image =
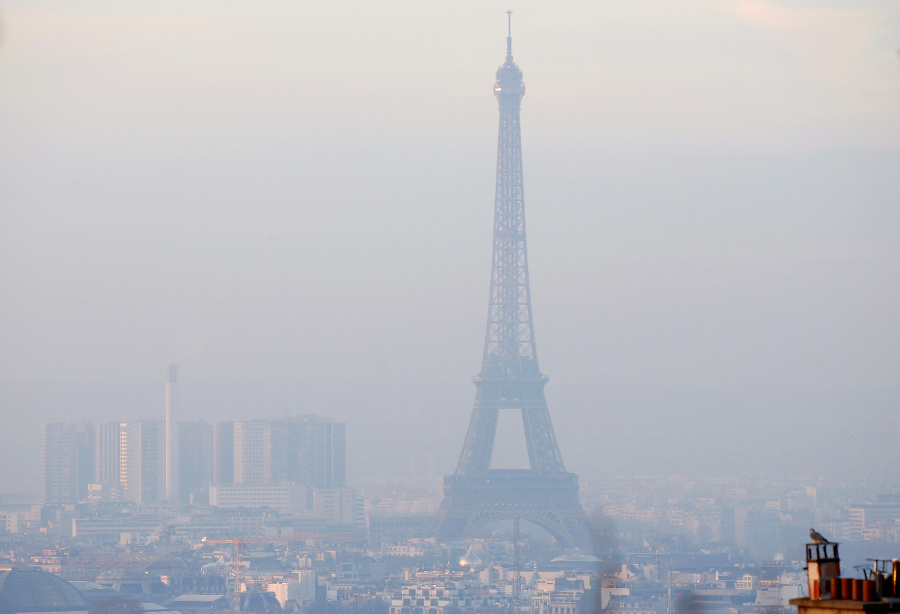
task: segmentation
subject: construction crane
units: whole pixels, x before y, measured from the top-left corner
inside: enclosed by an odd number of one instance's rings
[[[321,541],[325,540],[342,541],[357,539],[354,534],[299,534],[295,535],[265,536],[243,536],[226,539],[211,539],[207,537],[202,537],[201,542],[207,544],[233,544],[233,561],[234,589],[233,596],[235,610],[239,609],[240,578],[241,572],[241,546],[249,544],[309,541]]]

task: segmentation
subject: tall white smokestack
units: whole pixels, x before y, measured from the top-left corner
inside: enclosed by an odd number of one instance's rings
[[[166,455],[165,472],[166,500],[171,504],[178,504],[178,442],[177,419],[175,413],[175,400],[176,364],[167,364],[166,393],[166,410],[165,414],[166,428]]]

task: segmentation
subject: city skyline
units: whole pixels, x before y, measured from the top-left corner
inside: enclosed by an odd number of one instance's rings
[[[886,446],[898,418],[898,236],[900,48],[897,7],[875,2],[808,7],[799,2],[669,3],[641,9],[625,4],[512,7],[498,5],[303,7],[282,3],[253,9],[202,2],[119,5],[98,0],[81,5],[12,1],[2,9],[0,156],[6,184],[0,205],[0,269],[2,460],[24,470],[2,478],[0,491],[34,488],[37,476],[36,442],[40,423],[74,418],[162,418],[162,365],[179,363],[179,409],[185,419],[277,416],[284,412],[330,414],[348,424],[356,469],[390,474],[406,466],[409,453],[433,452],[440,472],[449,472],[465,429],[483,325],[494,149],[491,77],[506,27],[503,10],[516,11],[517,60],[528,69],[529,94],[523,108],[535,309],[555,426],[568,469],[585,477],[598,472],[788,472],[853,476],[855,459]],[[500,451],[515,465],[517,450]]]
[[[88,501],[128,501],[141,505],[166,504],[174,508],[190,505],[206,505],[213,486],[293,486],[309,490],[311,503],[315,490],[346,489],[346,425],[323,416],[299,415],[266,420],[234,421],[209,423],[202,421],[181,422],[177,425],[178,435],[174,440],[167,438],[165,421],[157,419],[123,422],[55,422],[42,424],[40,441],[41,501],[46,505],[67,504]],[[176,466],[176,491],[170,494],[167,471],[171,456]]]

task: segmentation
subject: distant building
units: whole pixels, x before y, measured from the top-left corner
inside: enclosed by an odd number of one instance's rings
[[[340,489],[346,487],[346,433],[345,424],[313,415],[306,415],[268,422],[271,477],[273,483],[297,483],[312,489]]]
[[[661,610],[659,598],[650,596],[627,596],[617,596],[610,599],[607,606],[604,610],[604,614],[657,614]],[[544,607],[559,607],[559,598],[555,601],[546,598],[539,600],[548,604]],[[578,611],[579,603],[574,603],[575,611]]]
[[[389,515],[382,516],[370,515],[365,518],[366,534],[369,544],[376,545],[387,545],[410,539],[419,539],[424,538],[434,519],[434,515],[411,515],[407,516]]]
[[[841,537],[848,541],[875,540],[892,542],[896,543],[900,534],[897,529],[900,525],[900,500],[897,496],[881,495],[874,502],[852,505],[847,508],[847,520],[842,528]]]
[[[271,471],[270,464],[271,460],[269,431],[267,421],[234,422],[234,484],[253,485],[271,484]]]
[[[269,473],[268,477],[271,483],[291,483],[309,485],[310,481],[304,474],[301,460],[304,449],[304,425],[300,420],[275,420],[267,422],[268,460]]]
[[[19,530],[19,526],[22,521],[21,521],[19,512],[11,511],[0,511],[0,532],[7,533],[17,533]]]
[[[400,586],[390,597],[389,614],[406,614],[416,611],[427,612],[431,614],[444,614],[448,612],[458,612],[481,604],[466,593],[465,589],[461,590],[456,582],[439,582],[426,587],[413,584]]]
[[[355,499],[352,489],[314,489],[313,494],[313,515],[325,518],[327,523],[335,525],[354,525],[356,518],[356,510]]]
[[[179,501],[184,504],[208,504],[208,488],[213,481],[214,465],[214,457],[213,448],[214,444],[213,425],[198,421],[196,422],[183,422],[179,424],[178,433]]]
[[[234,484],[234,422],[216,423],[213,427],[213,470],[212,483],[221,485]]]
[[[124,488],[125,498],[140,504],[162,501],[165,499],[165,423],[161,420],[144,420],[146,421],[122,423],[120,434],[120,478]]]
[[[300,570],[298,573],[298,580],[289,580],[268,584],[268,590],[274,594],[278,600],[280,604],[284,607],[287,601],[290,600],[301,602],[311,602],[315,600],[317,583],[315,573],[311,570]]]
[[[94,441],[93,426],[89,423],[81,424],[56,422],[42,424],[40,433],[41,477],[41,486],[44,502],[53,504],[64,503],[73,503],[87,498],[89,484],[93,481],[94,473],[93,459]]]
[[[280,419],[216,424],[214,482],[218,484],[294,484],[313,489],[345,488],[346,482],[346,429],[343,423],[311,415]],[[233,460],[232,482],[227,482],[228,472],[225,464],[229,455],[229,440],[232,444],[231,453]],[[234,425],[231,438],[227,431],[229,425]]]
[[[571,576],[561,575],[552,579],[552,588],[546,586],[548,580],[537,580],[535,590],[533,595],[531,612],[535,614],[582,614],[594,611],[594,605],[595,591],[592,587],[592,578],[590,574],[576,574]],[[611,600],[606,608],[619,613],[626,612],[640,614],[647,614],[636,607],[633,611],[616,609],[616,602]],[[628,599],[622,596],[617,599]],[[639,605],[636,603],[628,605]]]
[[[300,515],[306,510],[306,491],[304,487],[290,486],[252,485],[212,485],[209,490],[209,505],[225,509],[234,509],[245,508],[250,509],[269,508],[282,513]]]
[[[117,422],[97,424],[95,436],[95,477],[96,483],[105,486],[121,483],[121,465],[120,452],[122,423]]]
[[[315,488],[344,488],[347,484],[347,451],[346,428],[343,422],[337,422],[312,416],[304,416],[296,419],[304,425],[303,444],[300,456],[302,479],[305,485]]]
[[[94,457],[96,444],[94,424],[89,421],[81,424],[76,430],[76,455],[77,459],[76,484],[76,497],[79,502],[87,499],[89,485],[95,481],[95,470]]]
[[[95,483],[89,485],[88,498],[89,501],[100,502],[120,501],[124,499],[124,490],[123,486],[120,482]]]

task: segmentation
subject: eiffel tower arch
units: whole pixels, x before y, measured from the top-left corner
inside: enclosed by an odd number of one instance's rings
[[[527,259],[520,121],[520,104],[525,90],[521,71],[513,60],[510,31],[505,62],[498,70],[494,90],[500,108],[491,279],[486,333],[481,372],[475,378],[476,396],[466,436],[455,473],[444,477],[444,498],[431,532],[440,541],[459,540],[496,521],[518,517],[532,522],[548,531],[562,547],[590,547],[590,532],[584,511],[579,501],[577,476],[566,471],[551,422],[544,391],[548,378],[540,372],[535,345]],[[520,410],[530,468],[522,470],[490,469],[500,410]]]

